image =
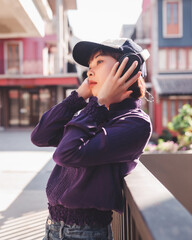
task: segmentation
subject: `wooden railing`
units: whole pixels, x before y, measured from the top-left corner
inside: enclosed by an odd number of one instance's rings
[[[192,240],[192,216],[168,190],[147,170],[142,163],[139,163],[135,170],[132,173],[125,177],[124,184],[125,209],[123,214],[119,214],[114,211],[112,226],[114,240]]]

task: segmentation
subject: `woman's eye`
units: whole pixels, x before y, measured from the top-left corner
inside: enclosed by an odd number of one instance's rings
[[[97,63],[97,65],[103,62],[103,60],[98,60]]]

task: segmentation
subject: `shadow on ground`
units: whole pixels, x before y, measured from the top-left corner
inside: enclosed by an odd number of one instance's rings
[[[53,168],[54,164],[51,159],[44,167],[32,180],[24,189],[22,192],[8,208],[3,212],[1,212],[0,226],[0,239],[3,240],[13,240],[11,239],[18,240],[38,240],[43,238],[44,232],[44,225],[48,214],[47,207],[47,200],[46,196],[45,191],[46,184],[52,168]]]

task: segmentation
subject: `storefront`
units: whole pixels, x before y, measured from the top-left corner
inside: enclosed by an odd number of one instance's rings
[[[167,75],[163,74],[159,75],[157,79],[155,79],[154,84],[155,91],[154,114],[154,130],[157,134],[161,135],[163,130],[167,129],[168,123],[172,121],[173,117],[177,115],[184,104],[188,104],[192,106],[192,79],[191,75],[179,74],[172,74]]]
[[[58,102],[58,99],[62,99],[66,97],[68,91],[77,87],[78,83],[77,78],[72,78],[67,80],[63,78],[58,81],[46,81],[47,84],[42,84],[42,79],[38,81],[37,79],[32,83],[30,78],[30,86],[28,81],[26,85],[19,85],[19,81],[12,81],[12,85],[9,78],[9,84],[14,86],[2,86],[4,82],[0,80],[1,85],[0,88],[0,127],[27,127],[36,125],[43,113],[49,109]]]
[[[15,88],[8,89],[8,95],[7,93],[9,110],[8,125],[11,126],[31,126],[35,125],[38,121],[40,116],[56,102],[55,96],[55,90],[52,86],[52,88],[41,88],[25,89],[19,88],[13,89]]]

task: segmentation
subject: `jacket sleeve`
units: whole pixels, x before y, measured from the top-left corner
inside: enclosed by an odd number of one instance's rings
[[[87,104],[83,98],[78,96],[77,92],[73,91],[69,97],[68,97],[60,103],[51,108],[51,109],[43,114],[40,120],[40,121],[34,129],[31,135],[31,141],[36,145],[41,147],[46,146],[57,146],[63,136],[64,126],[71,120],[75,113],[85,107]]]
[[[100,123],[107,122],[109,111],[103,106],[99,106],[95,97],[93,97],[85,109],[75,118],[68,122],[65,129],[65,133],[58,146],[53,156],[54,161],[60,166],[83,167],[95,166],[99,165],[132,161],[140,157],[151,133],[151,127],[150,122],[140,118],[135,118],[119,119],[112,124],[106,123],[104,127],[100,127]]]

